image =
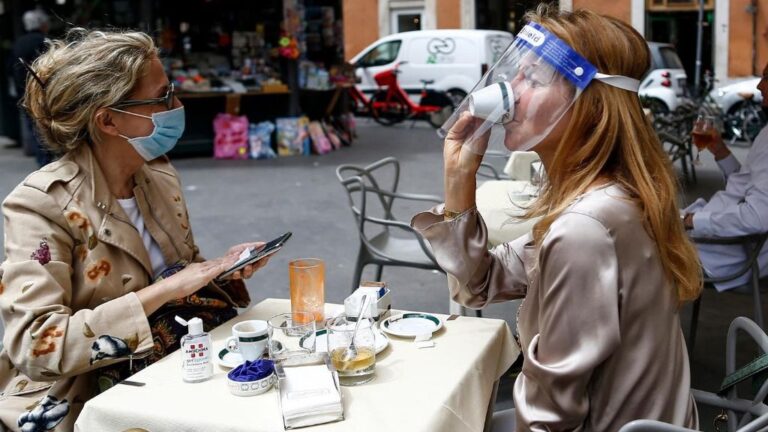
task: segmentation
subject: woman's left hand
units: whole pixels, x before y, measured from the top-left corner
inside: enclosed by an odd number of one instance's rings
[[[270,258],[271,257],[265,257],[252,264],[247,265],[243,269],[239,270],[231,275],[231,279],[248,279],[257,271],[266,265]],[[263,242],[251,242],[249,243],[245,243],[233,246],[227,251],[226,256],[239,256],[245,249],[252,248],[257,251],[264,247],[265,243]]]

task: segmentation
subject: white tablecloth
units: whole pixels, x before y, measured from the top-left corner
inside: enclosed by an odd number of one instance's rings
[[[356,387],[342,387],[345,421],[306,428],[313,431],[442,431],[482,431],[493,383],[509,368],[520,353],[504,320],[463,317],[446,323],[433,337],[435,348],[418,349],[411,340],[391,337],[389,347],[377,356],[376,377],[369,383]],[[152,432],[173,431],[283,431],[276,389],[253,397],[238,397],[230,394],[226,385],[226,370],[216,366],[213,379],[201,383],[191,384],[182,382],[179,352],[172,354],[129,379],[147,384],[142,387],[118,385],[87,402],[76,424],[76,431],[123,431],[130,428],[143,428]],[[234,323],[248,319],[267,319],[275,314],[290,311],[289,300],[267,299],[212,332],[214,352],[222,349]],[[330,304],[326,309],[339,307]]]
[[[480,185],[476,192],[476,206],[486,224],[488,232],[488,243],[492,246],[511,241],[530,232],[537,219],[516,220],[515,218],[521,216],[525,211],[524,207],[529,204],[536,189],[532,184],[526,181],[498,180],[490,180]]]

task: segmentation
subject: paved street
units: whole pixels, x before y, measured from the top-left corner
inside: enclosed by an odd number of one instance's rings
[[[269,239],[290,230],[294,235],[283,250],[271,259],[269,264],[247,283],[254,303],[269,297],[289,297],[287,261],[300,257],[319,257],[326,261],[326,300],[340,304],[349,293],[359,240],[345,193],[336,179],[335,170],[339,164],[366,164],[387,156],[396,156],[402,164],[400,191],[442,195],[442,168],[441,143],[434,130],[425,124],[405,124],[386,129],[362,118],[358,123],[358,139],[353,146],[324,156],[282,158],[269,161],[217,161],[207,158],[190,158],[173,160],[183,182],[196,239],[206,257],[215,257],[234,244],[245,241]],[[714,390],[723,374],[725,337],[728,322],[738,314],[751,316],[750,296],[706,292],[704,299],[694,365],[693,387]],[[384,278],[392,290],[392,305],[396,308],[448,313],[448,296],[444,276],[435,272],[389,267],[384,270]],[[0,148],[0,196],[4,197],[35,167],[33,159],[22,156],[20,148]],[[707,153],[701,157],[703,165],[698,168],[699,180],[695,187],[688,187],[685,202],[690,202],[696,195],[708,196],[723,183],[711,156]],[[483,311],[485,316],[504,319],[514,327],[514,308],[507,304],[492,306]],[[400,208],[395,214],[405,221],[424,205]],[[500,393],[503,402],[511,391],[508,379]],[[747,149],[737,148],[734,153],[743,161]],[[683,310],[683,324],[687,330],[688,307]],[[372,267],[364,274],[373,278]]]

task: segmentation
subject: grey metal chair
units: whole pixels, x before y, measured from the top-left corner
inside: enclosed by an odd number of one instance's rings
[[[739,397],[736,384],[753,376],[759,371],[755,366],[761,359],[763,368],[768,364],[764,360],[768,350],[768,336],[755,322],[745,317],[736,317],[729,326],[726,343],[726,377],[720,390],[716,393],[693,389],[692,393],[697,403],[712,406],[723,410],[720,420],[725,423],[727,432],[743,432],[764,431],[768,430],[768,406],[764,402],[768,394],[768,380],[761,384],[751,399]],[[690,431],[690,429],[650,420],[636,420],[622,427],[619,432],[677,432]],[[736,356],[738,339],[740,332],[746,333],[757,346],[762,355],[738,369],[736,365]]]
[[[360,243],[352,284],[353,291],[359,286],[363,270],[367,265],[372,264],[376,266],[375,280],[381,280],[384,266],[397,266],[439,271],[445,273],[437,263],[429,245],[408,223],[397,219],[393,212],[394,200],[427,202],[437,204],[443,201],[437,196],[398,192],[400,169],[399,162],[393,157],[388,157],[364,167],[353,165],[340,165],[336,171],[337,177],[347,192],[351,209],[356,220]],[[464,314],[465,309],[451,301],[450,312]]]
[[[504,180],[513,180],[510,176],[501,169],[500,169],[493,163],[500,160],[505,164],[510,156],[506,152],[491,150],[487,150],[481,163],[477,173],[477,179]]]
[[[694,243],[705,244],[732,245],[741,245],[746,252],[747,258],[741,267],[730,275],[716,278],[705,275],[704,280],[705,286],[712,286],[713,284],[730,281],[739,278],[751,270],[750,285],[753,297],[754,311],[754,320],[760,328],[765,329],[764,324],[759,283],[760,277],[760,272],[758,260],[759,255],[768,237],[768,232],[757,234],[733,237],[713,237],[709,238],[697,237],[691,238]],[[701,295],[693,304],[689,334],[689,355],[692,359],[701,301]]]
[[[745,317],[737,317],[730,324],[727,335],[725,354],[726,358],[725,379],[717,393],[695,389],[691,390],[696,403],[723,409],[718,419],[724,423],[728,432],[743,432],[768,431],[768,405],[764,402],[768,394],[768,380],[761,383],[750,399],[739,396],[737,385],[746,380],[755,377],[758,373],[768,371],[768,336],[755,322]],[[618,432],[688,432],[693,430],[658,421],[642,419],[630,422],[623,426]],[[740,366],[736,364],[737,343],[749,341],[740,334],[745,333],[756,346],[759,353],[754,360]],[[508,409],[493,413],[493,420],[488,416],[485,431],[502,430],[501,424],[514,424],[514,410]],[[495,391],[491,401],[495,401]]]
[[[727,428],[728,432],[740,431],[755,419],[761,419],[768,414],[768,405],[764,402],[768,394],[768,381],[762,382],[750,400],[739,396],[736,384],[753,376],[759,371],[754,367],[764,360],[764,356],[768,353],[768,337],[763,329],[747,317],[736,317],[729,327],[726,341],[725,378],[718,394],[699,390],[691,390],[697,403],[721,408],[725,411]],[[740,333],[746,334],[756,346],[759,353],[754,360],[738,368],[736,362],[736,356]]]
[[[619,432],[693,432],[694,430],[657,421],[651,420],[636,420],[627,424],[620,429]],[[735,430],[735,432],[753,432],[766,431],[768,428],[768,414],[765,414],[741,428]]]

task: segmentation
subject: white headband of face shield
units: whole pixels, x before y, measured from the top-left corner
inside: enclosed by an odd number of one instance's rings
[[[564,42],[537,23],[530,23],[522,29],[515,40],[475,87],[441,128],[439,134],[444,137],[466,112],[475,119],[472,124],[472,132],[465,134],[463,139],[473,152],[483,154],[487,146],[494,147],[493,143],[504,145],[495,150],[528,150],[545,138],[593,79],[624,90],[636,92],[640,84],[639,80],[625,76],[602,74],[588,61]]]

